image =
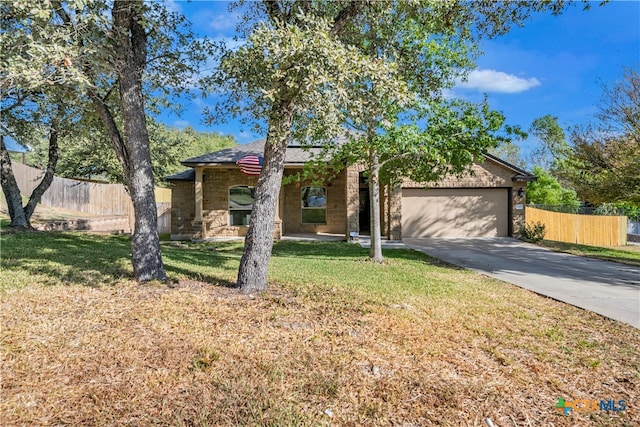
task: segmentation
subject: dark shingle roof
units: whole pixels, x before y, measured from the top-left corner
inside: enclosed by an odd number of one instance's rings
[[[266,140],[265,138],[246,144],[242,144],[185,160],[181,162],[184,166],[190,167],[213,165],[235,165],[238,160],[248,155],[263,155]],[[303,148],[299,143],[293,142],[288,145],[285,160],[285,165],[301,165],[309,161],[313,156],[321,153],[321,148],[318,146],[312,146],[308,148]],[[537,178],[532,174],[495,156],[487,153],[485,157],[511,170],[517,174],[512,179],[523,180],[534,180]],[[165,178],[170,181],[193,181],[195,177],[194,169],[190,169],[167,177]],[[334,140],[336,144],[343,144],[347,141],[348,133]]]
[[[166,177],[164,179],[168,181],[195,181],[195,170],[193,169],[189,169]]]
[[[234,163],[247,155],[262,155],[264,151],[264,146],[266,139],[261,139],[251,143],[238,145],[234,147],[224,149],[185,160],[180,163],[186,166],[193,166],[209,164],[217,164]]]
[[[234,164],[239,160],[247,155],[263,155],[266,139],[261,139],[251,143],[239,145],[185,160],[181,162],[184,166],[192,167],[196,166]],[[285,159],[285,165],[301,165],[309,161],[313,156],[321,153],[321,147],[312,145],[307,148],[303,148],[299,143],[292,142],[288,146]],[[347,140],[348,136],[346,135],[335,139],[335,144],[344,144]]]
[[[517,173],[512,179],[517,180],[534,181],[538,178],[536,176],[510,163],[505,161],[498,157],[485,152],[484,157],[493,161]]]

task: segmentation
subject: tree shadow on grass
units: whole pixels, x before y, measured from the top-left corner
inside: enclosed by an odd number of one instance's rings
[[[427,264],[433,266],[455,270],[465,270],[465,268],[457,266],[413,249],[406,248],[408,249],[389,249],[383,250],[384,259],[394,259],[408,261],[419,261]]]
[[[13,271],[22,271],[38,276],[45,276],[42,282],[46,284],[64,284],[89,286],[110,285],[122,279],[134,279],[131,261],[130,236],[114,236],[96,235],[72,232],[24,232],[0,235],[2,248],[1,265],[8,275]],[[172,277],[176,276],[227,287],[236,286],[230,279],[237,269],[241,253],[237,248],[231,247],[221,251],[213,251],[211,247],[187,246],[179,248],[167,247],[163,244],[162,251],[167,273]],[[20,283],[9,283],[9,285],[20,286]]]
[[[231,244],[182,244],[178,246],[174,245],[162,245],[163,259],[167,273],[172,277],[182,277],[230,288],[236,287],[236,283],[233,279],[237,272],[240,260],[242,249]]]
[[[275,257],[309,258],[334,260],[338,259],[359,261],[368,259],[369,255],[369,249],[360,247],[360,245],[346,242],[319,242],[297,241],[279,241],[274,244],[272,255]],[[463,269],[452,264],[447,263],[423,253],[409,248],[404,249],[398,248],[384,249],[383,254],[384,258],[390,260],[415,261],[423,262],[430,265],[457,270]]]
[[[78,233],[66,233],[33,231],[2,235],[2,267],[7,270],[22,270],[32,274],[48,276],[52,283],[80,284],[91,286],[107,283],[111,283],[122,278],[132,278],[132,268],[126,264],[130,259],[130,242],[122,236],[100,236]]]
[[[280,257],[330,259],[361,259],[367,256],[368,250],[363,248],[359,245],[342,242],[322,242],[304,241],[283,240],[274,242],[271,256]]]
[[[38,276],[46,276],[42,283],[90,286],[109,285],[123,279],[130,280],[134,278],[130,252],[130,237],[97,235],[73,232],[24,232],[1,235],[2,252],[1,263],[4,270],[10,275],[12,271],[22,271]],[[237,242],[217,242],[213,243],[162,243],[162,254],[166,270],[170,277],[204,282],[214,285],[233,288],[242,252],[242,244]],[[359,261],[368,258],[368,250],[356,245],[344,242],[311,242],[279,241],[274,244],[273,256],[283,258],[301,258],[325,260],[346,260]],[[419,252],[407,249],[384,250],[386,259],[415,260],[428,264],[456,268]],[[20,286],[20,283],[6,282],[11,286]]]

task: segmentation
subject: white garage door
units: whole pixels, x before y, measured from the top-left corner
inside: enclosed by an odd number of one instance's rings
[[[508,189],[402,189],[402,237],[499,237],[508,235]]]

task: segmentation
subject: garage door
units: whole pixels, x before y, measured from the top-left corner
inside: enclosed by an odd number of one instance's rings
[[[508,189],[402,189],[402,236],[407,237],[495,237],[508,235]]]

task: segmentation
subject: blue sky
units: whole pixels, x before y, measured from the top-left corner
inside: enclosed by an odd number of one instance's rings
[[[470,74],[468,81],[453,88],[452,95],[479,102],[486,93],[492,107],[504,113],[509,124],[528,129],[534,119],[546,114],[557,116],[561,125],[567,127],[590,121],[596,110],[596,104],[602,95],[601,84],[614,82],[621,77],[623,68],[640,65],[640,1],[631,1],[614,1],[600,7],[598,2],[593,2],[589,11],[583,11],[582,4],[577,4],[558,17],[540,13],[527,21],[523,28],[515,28],[505,36],[492,40],[485,40],[482,45],[484,53],[477,61],[478,68]],[[223,1],[198,1],[188,2],[172,0],[168,2],[170,6],[183,12],[193,23],[195,31],[201,35],[230,41],[234,34],[237,17],[227,11],[228,3]],[[202,110],[211,100],[203,99],[188,105],[182,117],[163,116],[161,120],[170,126],[183,127],[188,125],[203,131],[216,131],[234,136],[239,143],[246,143],[263,136],[252,133],[236,121],[209,127],[202,125]],[[520,143],[525,156],[535,142],[528,140]]]

